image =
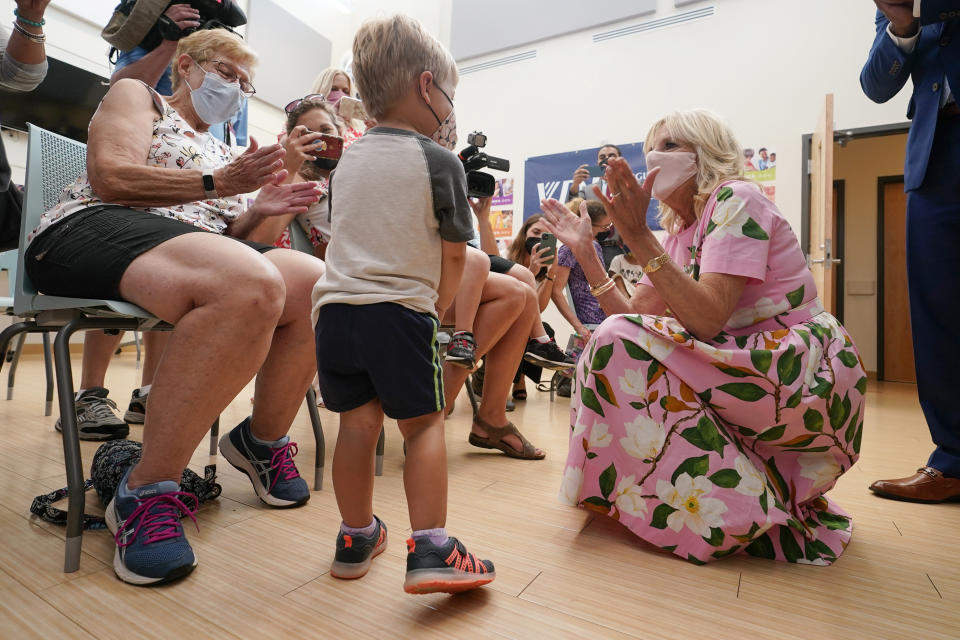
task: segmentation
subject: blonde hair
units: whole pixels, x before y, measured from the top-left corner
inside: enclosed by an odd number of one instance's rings
[[[189,55],[198,65],[223,56],[247,68],[252,80],[254,66],[259,62],[256,54],[248,47],[240,37],[224,29],[216,28],[199,30],[190,35],[179,40],[175,54],[171,80],[172,91],[177,91],[181,78],[180,73],[176,63],[183,54]]]
[[[353,87],[353,82],[350,76],[345,70],[333,67],[328,67],[319,74],[316,79],[310,93],[326,95],[331,91],[334,81],[337,75],[342,75],[347,79],[348,85],[348,89],[347,93],[352,97],[354,96]]]
[[[392,107],[411,90],[422,72],[429,71],[433,73],[434,83],[449,91],[459,82],[455,61],[447,49],[435,38],[424,30],[417,20],[405,15],[395,15],[388,18],[372,19],[364,22],[356,34],[353,44],[353,70],[357,88],[363,100],[368,115],[377,120],[382,119]]]
[[[647,151],[653,149],[655,137],[663,127],[672,140],[692,146],[697,156],[697,191],[694,197],[694,210],[698,221],[710,195],[721,183],[731,180],[744,179],[744,168],[743,151],[730,126],[717,115],[706,109],[697,109],[669,114],[655,123],[649,130],[644,147]],[[660,226],[672,235],[682,230],[684,223],[678,213],[661,201],[659,211]]]

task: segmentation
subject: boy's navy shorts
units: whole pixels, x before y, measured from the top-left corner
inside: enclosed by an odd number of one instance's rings
[[[380,303],[367,305],[331,304],[320,307],[315,331],[319,386],[324,404],[331,411],[342,413],[358,408],[375,398],[379,399],[385,415],[398,420],[415,418],[440,411],[444,409],[443,378],[437,335],[439,324],[434,315],[417,312],[395,303]]]

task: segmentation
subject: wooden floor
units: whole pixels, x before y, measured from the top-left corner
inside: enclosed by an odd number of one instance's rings
[[[31,518],[28,508],[34,495],[64,486],[62,448],[51,418],[42,417],[42,366],[37,356],[23,358],[14,400],[0,402],[0,638],[379,638],[801,638],[960,638],[960,503],[928,506],[889,501],[872,496],[866,488],[874,478],[907,475],[923,463],[932,446],[911,385],[871,384],[861,460],[831,494],[855,517],[853,541],[834,567],[795,566],[739,556],[701,567],[651,551],[611,520],[558,504],[556,497],[566,452],[569,401],[533,391],[512,416],[529,438],[549,451],[545,462],[515,461],[468,446],[469,406],[464,395],[447,427],[450,475],[449,531],[463,538],[473,551],[496,562],[498,579],[487,588],[457,596],[410,596],[402,593],[406,537],[409,531],[401,482],[403,459],[397,425],[388,422],[385,474],[377,480],[375,510],[392,530],[388,548],[361,581],[339,581],[328,575],[339,520],[328,470],[338,423],[335,415],[321,411],[328,440],[327,487],[300,510],[272,511],[258,502],[245,476],[222,463],[223,495],[199,513],[200,532],[186,529],[201,564],[185,581],[156,588],[130,587],[113,577],[113,539],[105,530],[85,534],[80,571],[63,574],[63,529]],[[124,353],[112,363],[107,382],[122,410],[138,377],[133,355]],[[301,411],[291,434],[300,444],[300,467],[310,481],[314,446],[305,412]],[[250,408],[248,389],[224,413],[225,429],[240,421]],[[101,509],[93,492],[86,497],[91,511]],[[97,446],[83,443],[85,465]],[[192,464],[199,470],[207,457],[199,451]]]

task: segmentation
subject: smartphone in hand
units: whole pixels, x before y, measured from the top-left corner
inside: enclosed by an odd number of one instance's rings
[[[344,139],[337,136],[329,134],[321,134],[321,137],[317,140],[315,146],[308,152],[318,158],[338,159],[342,156]]]
[[[356,99],[348,96],[343,96],[338,103],[338,112],[341,117],[348,120],[358,120],[365,121],[369,119],[364,107],[362,101]]]
[[[550,233],[544,233],[540,238],[539,249],[549,248],[551,250],[544,254],[544,264],[553,264],[555,260],[556,254],[557,239],[556,236]]]
[[[597,165],[587,166],[587,169],[591,178],[601,178],[604,176],[606,167],[601,166]]]

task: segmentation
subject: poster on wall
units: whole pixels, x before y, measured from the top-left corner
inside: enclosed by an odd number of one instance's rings
[[[591,148],[528,158],[525,163],[523,210],[522,219],[526,219],[539,212],[541,199],[555,198],[561,201],[565,201],[573,180],[572,175],[578,167],[585,164],[591,167],[597,167],[597,155],[601,146]],[[642,181],[646,175],[646,166],[642,143],[617,144],[638,179]],[[647,212],[648,225],[654,230],[660,229],[657,219],[658,201],[652,200]],[[600,182],[600,177],[591,178],[591,184]]]
[[[500,210],[492,210],[490,214],[490,220],[495,239],[507,239],[512,238],[513,232],[513,209],[502,209]]]
[[[758,183],[769,200],[775,203],[776,181],[776,152],[769,151],[767,147],[760,147],[756,150],[749,148],[744,148],[745,177]]]
[[[512,207],[513,203],[514,179],[509,177],[496,179],[495,191],[492,199],[491,206],[496,208],[505,206]]]

